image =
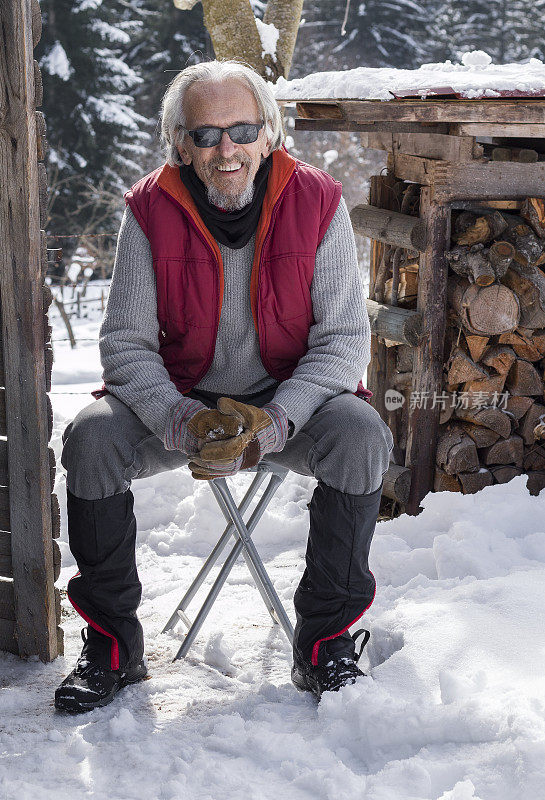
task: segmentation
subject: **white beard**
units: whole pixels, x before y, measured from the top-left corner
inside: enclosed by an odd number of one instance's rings
[[[252,180],[239,195],[235,197],[227,195],[220,190],[213,186],[207,186],[207,194],[209,202],[214,205],[227,211],[235,211],[241,209],[253,200],[254,192],[254,184]]]

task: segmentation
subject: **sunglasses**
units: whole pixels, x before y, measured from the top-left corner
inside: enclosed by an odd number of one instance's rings
[[[257,140],[259,132],[265,123],[254,124],[246,123],[239,123],[226,128],[214,127],[201,127],[191,130],[186,130],[193,140],[196,147],[203,148],[207,148],[216,146],[220,143],[223,133],[227,132],[232,142],[239,144],[247,144],[255,142]]]

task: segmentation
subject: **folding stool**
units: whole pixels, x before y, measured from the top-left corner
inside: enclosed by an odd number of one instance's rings
[[[289,470],[276,464],[263,460],[254,467],[241,471],[257,473],[238,508],[227,485],[226,477],[211,479],[209,483],[227,522],[226,528],[196,577],[163,629],[163,633],[173,628],[181,620],[187,628],[187,634],[173,661],[186,656],[188,651],[241,552],[257,587],[274,622],[281,625],[290,643],[293,641],[293,628],[251,538],[252,533],[276,491],[285,478]],[[203,604],[192,622],[185,613],[188,606],[227,544],[232,535],[236,540]],[[242,515],[249,506],[255,494],[267,476],[271,477],[247,523],[244,522]]]

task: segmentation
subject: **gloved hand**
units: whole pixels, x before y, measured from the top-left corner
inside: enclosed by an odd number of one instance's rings
[[[200,401],[185,397],[170,409],[165,440],[165,446],[167,450],[179,450],[190,456],[196,455],[205,443],[236,437],[242,430],[241,425],[233,417],[225,416],[215,409],[209,409]]]
[[[280,452],[286,443],[289,421],[286,413],[280,405],[273,403],[267,403],[261,408],[239,402],[227,397],[223,397],[218,400],[217,407],[222,415],[222,420],[234,420],[242,426],[242,432],[232,438],[206,443],[202,446],[196,459],[192,460],[189,465],[194,477],[200,479],[209,479],[234,474],[239,470],[256,465],[268,452]]]

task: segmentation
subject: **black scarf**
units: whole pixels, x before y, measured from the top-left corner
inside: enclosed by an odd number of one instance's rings
[[[217,241],[234,249],[239,249],[245,246],[256,231],[268,182],[268,176],[272,163],[272,154],[263,159],[254,179],[254,195],[252,201],[238,211],[224,211],[209,202],[205,185],[197,175],[192,164],[179,166],[180,178],[190,193],[200,215],[209,231]]]

